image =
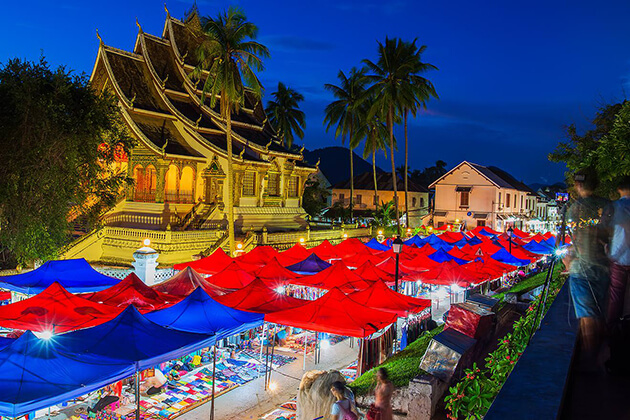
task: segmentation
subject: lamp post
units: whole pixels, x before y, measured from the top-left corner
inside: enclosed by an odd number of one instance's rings
[[[507,230],[508,239],[509,245],[509,253],[511,256],[511,250],[512,246],[511,242],[512,242],[513,229],[511,225]]]
[[[400,237],[401,236],[397,236],[395,240],[393,241],[392,245],[392,249],[396,257],[395,281],[395,291],[398,292],[399,272],[399,256],[402,251],[403,246],[403,242]]]

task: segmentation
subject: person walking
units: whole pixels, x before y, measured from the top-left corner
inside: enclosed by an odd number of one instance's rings
[[[618,184],[618,191],[620,195],[619,199],[612,203],[611,208],[609,226],[611,237],[609,253],[610,263],[610,286],[608,296],[608,302],[607,321],[611,326],[623,316],[624,301],[626,290],[630,277],[630,176],[624,176]]]
[[[331,387],[331,392],[336,400],[333,404],[331,410],[331,414],[334,420],[357,420],[358,418],[357,414],[353,410],[353,402],[346,397],[346,388],[342,381],[334,381]]]
[[[387,370],[381,367],[376,372],[377,384],[375,390],[375,401],[370,408],[367,414],[367,420],[393,420],[393,412],[391,400],[394,389],[393,383],[389,380],[389,376]]]
[[[572,240],[572,246],[564,260],[569,272],[569,280],[570,292],[576,316],[579,320],[580,326],[580,334],[584,356],[583,361],[586,368],[591,370],[596,364],[596,360],[603,338],[606,296],[609,284],[608,259],[605,249],[608,243],[608,236],[606,228],[600,223],[605,212],[609,207],[609,201],[603,198],[595,196],[594,192],[597,186],[597,180],[593,171],[582,170],[575,173],[574,178],[574,184],[577,197],[568,209],[568,224]]]

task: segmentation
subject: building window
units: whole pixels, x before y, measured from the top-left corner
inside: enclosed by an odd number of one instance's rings
[[[356,196],[355,204],[362,204],[362,195],[358,194]]]
[[[439,221],[437,227],[439,228],[443,226],[444,224],[444,222],[443,221]]]
[[[477,227],[485,227],[486,225],[486,221],[484,220],[477,220]]]
[[[420,207],[423,208],[425,207],[424,198],[425,197],[421,197],[420,200]]]
[[[412,197],[412,207],[415,207],[416,205],[416,197]]]
[[[521,196],[520,205],[521,210],[523,207],[523,196]]]
[[[255,194],[256,173],[252,171],[246,171],[243,177],[243,181],[242,196],[254,196]]]
[[[344,193],[340,193],[339,195],[339,199],[338,201],[342,204],[343,204],[345,199],[345,195]]]
[[[298,185],[299,185],[297,176],[291,176],[289,177],[288,186],[288,196],[291,197],[297,197],[298,195]]]
[[[510,202],[510,194],[507,194],[506,192],[506,208],[509,208],[511,203]]]
[[[499,206],[500,206],[502,202],[501,201],[502,195],[499,191],[498,200],[498,202]]]
[[[468,207],[469,205],[469,191],[462,191],[460,197],[460,207]]]
[[[280,194],[280,174],[278,173],[273,173],[273,172],[268,174],[268,195],[271,196],[279,196]]]

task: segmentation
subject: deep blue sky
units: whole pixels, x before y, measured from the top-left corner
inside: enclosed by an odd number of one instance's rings
[[[303,110],[307,113],[306,147],[311,149],[340,143],[322,128],[323,110],[332,97],[323,89],[323,83],[335,83],[338,70],[360,65],[362,58],[376,59],[376,40],[384,40],[385,36],[417,39],[428,47],[424,60],[438,66],[439,70],[428,75],[435,85],[442,100],[430,102],[428,111],[410,123],[410,167],[421,169],[439,159],[445,160],[450,168],[464,159],[482,164],[499,166],[527,182],[554,182],[562,179],[563,166],[548,162],[546,156],[564,136],[564,126],[573,122],[586,129],[595,111],[602,104],[623,99],[630,88],[630,1],[566,1],[518,2],[385,0],[249,1],[202,0],[197,2],[201,13],[213,15],[230,4],[240,5],[260,28],[259,40],[268,46],[272,55],[261,78],[268,92],[274,91],[279,80],[304,93]],[[146,32],[161,35],[165,14],[162,1],[136,0],[80,1],[72,0],[3,2],[3,23],[0,27],[0,63],[14,56],[36,60],[42,51],[53,65],[63,64],[79,71],[91,72],[98,46],[94,31],[97,27],[106,44],[132,51],[137,32],[136,16]],[[192,2],[169,0],[167,4],[172,15],[180,18]],[[389,168],[387,162],[381,158],[380,167]],[[400,151],[395,158],[402,163]]]

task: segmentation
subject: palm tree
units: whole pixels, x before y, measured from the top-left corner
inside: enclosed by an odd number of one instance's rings
[[[359,106],[362,102],[365,91],[366,80],[364,77],[364,71],[352,68],[348,77],[340,70],[338,76],[340,82],[340,86],[329,84],[324,85],[325,89],[331,91],[336,99],[326,107],[324,122],[327,131],[336,123],[335,138],[340,136],[344,145],[346,134],[349,139],[350,163],[350,186],[351,186],[349,207],[350,209],[350,218],[353,219],[353,211],[354,189],[353,179],[354,175],[353,166],[353,148],[357,146],[356,128],[359,126]]]
[[[403,88],[404,82],[414,68],[414,63],[405,52],[406,47],[404,42],[399,39],[392,39],[386,38],[385,43],[378,42],[378,53],[379,57],[376,63],[366,59],[362,61],[367,67],[368,71],[372,73],[365,77],[372,85],[368,91],[377,99],[373,105],[371,113],[381,113],[386,115],[386,122],[389,133],[389,141],[393,187],[394,191],[394,203],[398,235],[401,235],[400,224],[400,218],[396,169],[394,155],[394,138],[393,129],[395,118],[401,114],[402,104],[413,103],[413,93],[408,89]]]
[[[403,51],[401,61],[406,62],[410,62],[412,66],[409,70],[407,77],[403,78],[401,88],[410,91],[402,97],[406,100],[403,100],[400,105],[404,120],[405,148],[404,178],[405,200],[405,213],[407,216],[407,226],[410,227],[410,218],[408,206],[408,118],[410,111],[414,118],[420,108],[426,109],[426,102],[432,97],[439,99],[434,87],[430,81],[418,74],[431,70],[437,70],[437,67],[427,63],[422,63],[421,56],[426,49],[426,44],[416,48],[417,38],[410,43],[403,42]]]
[[[294,133],[302,140],[304,136],[305,120],[305,114],[299,108],[299,102],[303,101],[305,97],[293,89],[279,81],[277,91],[270,95],[275,99],[268,102],[266,110],[270,123],[276,130],[280,138],[283,145],[290,149],[292,147],[294,139]]]
[[[201,103],[204,103],[205,95],[210,95],[210,106],[214,107],[219,99],[221,116],[226,120],[227,150],[227,197],[228,237],[231,256],[235,251],[233,203],[234,204],[232,156],[232,138],[231,119],[234,112],[238,113],[244,102],[246,89],[249,88],[255,96],[260,97],[262,86],[254,72],[263,70],[262,58],[269,57],[268,48],[253,40],[257,37],[258,29],[256,25],[247,21],[244,11],[235,7],[231,7],[214,18],[206,17],[200,18],[201,28],[201,43],[197,50],[198,66],[194,69],[192,77],[199,79],[208,71],[202,90]]]

